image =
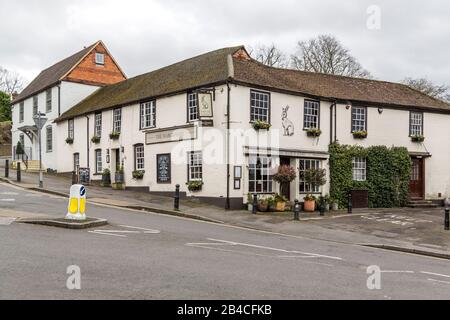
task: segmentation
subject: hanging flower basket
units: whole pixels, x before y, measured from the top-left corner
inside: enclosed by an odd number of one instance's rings
[[[415,135],[417,136],[411,136],[412,143],[413,142],[415,142],[420,143],[425,141],[425,137],[420,135]]]
[[[322,133],[323,132],[319,129],[315,129],[315,128],[313,129],[309,129],[305,132],[307,132],[307,136],[310,137],[320,137]]]
[[[353,137],[356,139],[366,139],[368,135],[368,132],[366,131],[357,131],[353,132]]]
[[[110,135],[110,139],[113,140],[118,140],[120,137],[121,133],[119,132],[112,132]]]
[[[138,180],[142,180],[144,178],[145,172],[145,171],[140,170],[136,170],[135,172],[134,170],[132,174],[133,178],[133,179]]]
[[[101,138],[97,136],[93,136],[91,140],[92,143],[96,144],[100,143],[101,139]]]
[[[258,131],[261,130],[268,130],[273,126],[267,122],[258,120],[258,121],[253,122],[252,127],[253,125],[254,130]]]

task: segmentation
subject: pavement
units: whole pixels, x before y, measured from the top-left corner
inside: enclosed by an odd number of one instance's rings
[[[110,226],[87,230],[70,230],[17,223],[6,218],[17,219],[25,214],[63,217],[67,209],[67,198],[35,191],[0,182],[0,207],[7,217],[0,213],[0,299],[64,299],[68,300],[89,299],[196,299],[300,300],[307,299],[409,300],[450,299],[450,261],[441,259],[382,250],[346,243],[308,238],[152,213],[100,204],[88,203],[87,212],[90,217],[108,219]],[[372,280],[369,267],[379,268],[379,287]],[[310,222],[295,224],[304,229],[314,227]],[[80,281],[72,281],[78,275]],[[74,289],[76,282],[81,286]]]
[[[413,209],[409,208],[387,209],[354,210],[354,214],[348,215],[346,211],[328,212],[325,217],[321,217],[316,213],[301,213],[301,222],[293,222],[293,213],[260,213],[254,215],[247,211],[227,211],[221,208],[201,203],[196,201],[182,200],[179,212],[173,210],[173,199],[169,197],[154,196],[144,192],[114,190],[93,185],[87,187],[88,201],[91,203],[104,204],[121,208],[136,209],[144,211],[171,215],[271,232],[351,244],[362,244],[381,247],[387,249],[422,254],[450,259],[450,232],[444,230],[444,208],[426,209]],[[56,195],[66,196],[71,185],[71,180],[68,176],[54,175],[46,175],[44,180],[45,189],[41,191]],[[20,184],[14,182],[15,171],[10,171],[10,179],[0,178],[2,180],[30,190],[37,190],[37,174],[22,173],[22,180]]]

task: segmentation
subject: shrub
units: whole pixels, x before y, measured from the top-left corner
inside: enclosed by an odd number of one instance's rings
[[[320,129],[313,128],[311,129],[306,130],[307,134],[307,136],[312,137],[317,137],[321,136],[322,132]]]
[[[116,140],[120,138],[121,133],[119,132],[112,132],[110,135],[110,139],[112,140]]]
[[[202,190],[203,182],[201,181],[191,181],[185,184],[188,186],[188,190],[191,192],[197,192]]]
[[[420,135],[414,135],[416,136],[411,136],[411,140],[414,142],[418,142],[420,143],[425,141],[425,137]]]
[[[133,179],[138,180],[142,180],[144,176],[145,172],[145,171],[140,170],[136,170],[135,172],[134,170],[132,174],[133,178]]]
[[[272,125],[267,122],[263,121],[257,120],[252,125],[255,130],[268,130],[270,129]]]
[[[101,139],[101,138],[97,136],[93,136],[91,140],[92,143],[96,144],[100,143]]]
[[[16,149],[15,151],[17,155],[23,155],[25,153],[24,150],[24,149],[21,142],[19,141],[17,144]]]
[[[356,131],[352,133],[355,139],[363,139],[367,138],[368,134],[368,132],[366,131]]]

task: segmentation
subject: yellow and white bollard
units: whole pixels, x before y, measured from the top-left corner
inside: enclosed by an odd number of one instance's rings
[[[73,185],[70,190],[70,196],[68,208],[68,212],[66,218],[70,220],[86,220],[86,213],[85,215],[86,207],[86,188],[82,185]]]

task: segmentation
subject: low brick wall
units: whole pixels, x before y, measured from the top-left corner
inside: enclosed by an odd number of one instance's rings
[[[0,146],[0,156],[11,156],[11,154],[12,146],[9,144],[3,144],[1,145]]]

